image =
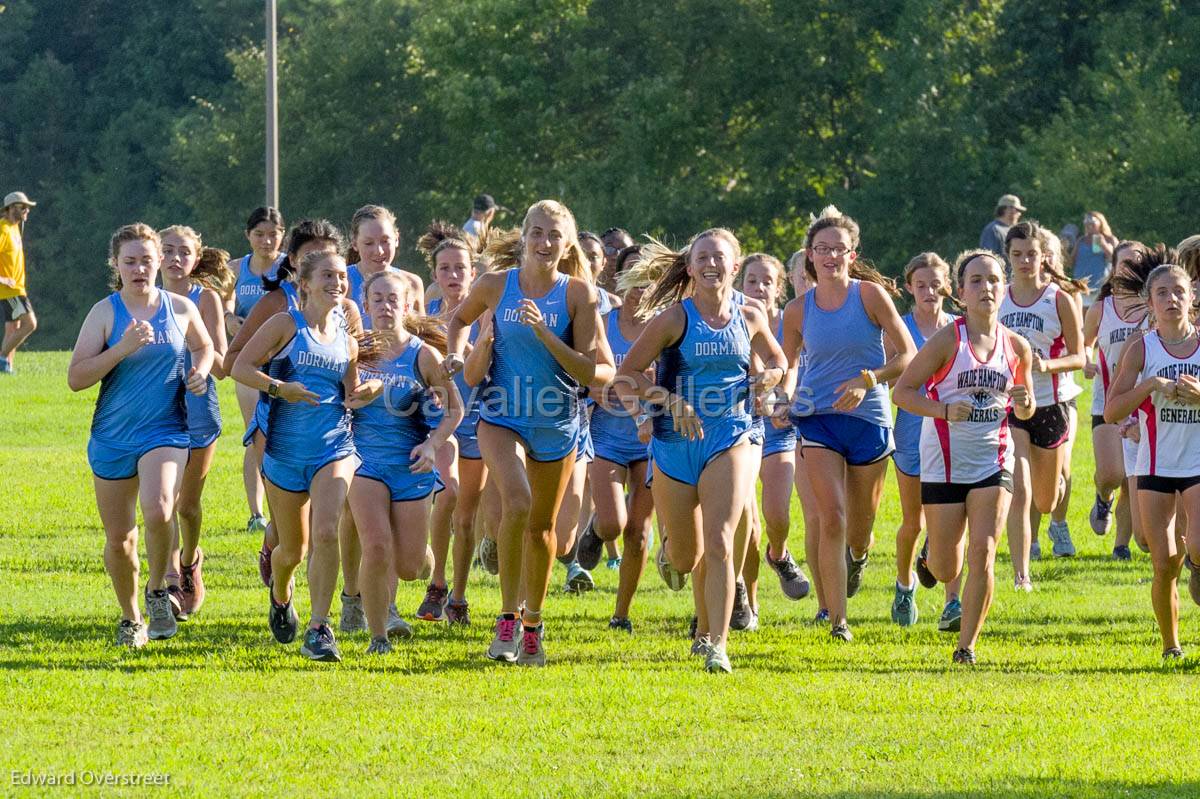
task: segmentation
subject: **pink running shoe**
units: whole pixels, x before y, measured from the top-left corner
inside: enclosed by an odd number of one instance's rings
[[[487,652],[487,657],[493,660],[509,663],[517,662],[520,645],[517,635],[520,623],[517,617],[510,618],[506,615],[502,615],[497,618],[494,638]]]
[[[198,612],[202,605],[206,595],[202,572],[203,554],[201,550],[197,548],[194,562],[190,566],[181,564],[180,597],[183,613],[188,616]]]

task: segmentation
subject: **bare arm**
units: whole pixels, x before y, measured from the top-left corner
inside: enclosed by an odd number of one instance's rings
[[[87,315],[78,335],[68,370],[68,385],[72,391],[81,391],[97,383],[123,359],[146,343],[130,332],[138,328],[131,324],[120,341],[113,347],[105,349],[105,345],[113,319],[112,304],[107,298],[94,305]]]
[[[226,352],[222,367],[225,374],[232,376],[234,365],[241,351],[262,326],[272,317],[286,310],[286,299],[282,289],[277,289],[266,294],[256,303],[238,329]]]
[[[567,285],[566,298],[571,317],[573,346],[565,343],[546,326],[535,303],[529,300],[522,300],[522,306],[538,339],[546,348],[559,365],[581,385],[588,386],[596,375],[598,345],[597,322],[599,318],[594,287],[585,281],[573,277]]]
[[[275,382],[260,369],[295,335],[295,324],[288,314],[279,312],[262,325],[237,356],[230,374],[235,381],[261,392],[267,392]],[[277,395],[290,402],[317,403],[317,395],[307,390],[301,382],[280,383]]]
[[[1056,358],[1046,359],[1034,358],[1033,365],[1034,369],[1046,373],[1059,373],[1082,369],[1085,364],[1081,315],[1077,305],[1070,295],[1061,290],[1056,296],[1056,305],[1062,328],[1062,335],[1066,349],[1065,354]]]
[[[459,364],[467,344],[471,324],[488,310],[493,310],[497,305],[507,278],[506,271],[482,274],[473,284],[467,296],[455,310],[449,320],[447,334],[447,362],[451,361],[450,355],[459,357]]]
[[[209,373],[216,378],[220,379],[226,376],[223,361],[228,345],[224,320],[224,306],[218,294],[210,289],[205,289],[200,294],[198,307],[201,319],[209,335],[213,348],[214,358]]]
[[[192,367],[185,377],[188,391],[198,395],[205,393],[207,389],[207,379],[214,360],[214,350],[209,334],[195,305],[185,297],[167,294],[167,300],[173,303],[173,309],[177,317],[186,319],[185,340],[191,356]]]
[[[1084,316],[1082,332],[1085,351],[1085,364],[1083,368],[1084,376],[1089,379],[1094,378],[1098,370],[1097,363],[1092,359],[1102,357],[1096,348],[1100,323],[1102,319],[1104,300],[1093,303]]]
[[[894,353],[881,368],[874,370],[876,381],[880,383],[889,382],[900,376],[917,352],[916,347],[894,304],[883,288],[874,283],[864,282],[860,286],[864,306],[870,319],[883,330],[886,340],[893,345]]]
[[[931,336],[896,380],[892,396],[897,407],[915,415],[950,420],[949,404],[926,397],[925,387],[930,379],[948,364],[955,354],[957,338],[954,326],[950,325],[940,329]]]
[[[1173,382],[1164,377],[1151,376],[1138,383],[1138,378],[1144,365],[1145,351],[1144,339],[1140,338],[1128,340],[1122,352],[1117,371],[1117,376],[1110,385],[1106,397],[1104,416],[1106,423],[1119,424],[1136,411],[1141,404],[1155,391],[1165,388]]]

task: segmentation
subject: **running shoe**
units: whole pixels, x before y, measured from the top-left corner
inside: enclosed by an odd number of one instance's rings
[[[948,601],[945,605],[938,623],[938,629],[942,632],[958,632],[961,626],[962,608],[960,600],[956,597]]]
[[[271,582],[272,567],[271,554],[272,550],[267,545],[264,541],[258,554],[258,568],[261,580],[264,586],[269,587]]]
[[[146,592],[146,602],[149,621],[147,633],[150,640],[162,640],[172,638],[177,632],[177,623],[172,609],[172,605],[168,591],[164,589]]]
[[[975,665],[976,661],[975,653],[971,649],[963,648],[957,648],[953,655],[953,663],[963,665]]]
[[[633,631],[633,627],[631,622],[628,618],[624,618],[613,616],[610,620],[608,626],[610,630],[619,630],[628,633],[632,635]]]
[[[604,542],[596,533],[594,529],[594,513],[582,532],[578,544],[576,558],[584,569],[591,570],[596,568],[604,552]]]
[[[607,560],[606,567],[610,570],[619,570],[623,559],[619,556],[616,557],[610,558]]]
[[[1185,658],[1185,654],[1180,647],[1173,647],[1164,651],[1162,657],[1165,663],[1176,662],[1181,661]]]
[[[410,624],[400,616],[397,607],[394,602],[389,605],[388,617],[386,625],[386,631],[388,636],[409,639],[413,637],[413,630]]]
[[[820,624],[827,623],[830,619],[830,617],[828,609],[820,608],[814,617],[813,622],[815,624]]]
[[[498,575],[499,571],[498,554],[498,547],[496,541],[485,536],[480,539],[478,549],[479,559],[484,570],[493,575]]]
[[[300,621],[290,598],[285,605],[280,605],[275,602],[272,595],[270,599],[269,622],[269,627],[276,641],[282,644],[290,644],[295,640],[298,630]]]
[[[707,650],[705,664],[705,671],[709,673],[732,673],[732,668],[724,646],[710,645]]]
[[[1090,524],[1095,534],[1102,536],[1106,534],[1110,528],[1112,523],[1112,508],[1113,500],[1104,501],[1097,492],[1089,517]]]
[[[778,576],[781,589],[786,597],[791,600],[799,600],[805,598],[811,590],[811,583],[795,562],[790,552],[786,550],[779,560],[771,559],[770,548],[768,546],[765,559]]]
[[[10,360],[6,358],[0,358],[0,374],[14,374],[15,372],[14,368]]]
[[[385,655],[393,652],[393,646],[390,640],[385,636],[372,638],[370,643],[366,651],[367,655]]]
[[[680,591],[687,586],[688,575],[680,572],[673,567],[666,552],[666,541],[665,537],[656,554],[656,565],[661,578],[671,591]]]
[[[849,642],[853,640],[853,636],[847,623],[842,621],[831,629],[831,636],[833,639],[845,642]]]
[[[1200,568],[1193,565],[1189,558],[1185,554],[1185,562],[1190,570],[1188,585],[1190,595],[1194,603],[1200,606]]]
[[[300,651],[302,655],[313,661],[324,662],[341,662],[341,657],[332,630],[329,625],[324,623],[315,628],[310,627],[306,630]]]
[[[567,593],[584,593],[593,590],[595,586],[591,575],[577,560],[571,562],[567,567],[567,574],[566,583],[563,590]]]
[[[1132,561],[1132,554],[1128,545],[1118,545],[1113,548],[1112,553],[1112,559],[1116,561]]]
[[[267,521],[263,515],[255,513],[250,516],[247,525],[246,529],[248,533],[265,533],[267,526]]]
[[[521,622],[515,617],[509,618],[505,615],[500,615],[496,621],[494,638],[487,651],[487,658],[511,664],[516,662],[521,643],[518,639],[517,632]]]
[[[919,616],[918,609],[915,601],[916,585],[904,590],[897,581],[895,588],[894,597],[891,612],[891,617],[893,622],[902,627],[907,627],[915,625]]]
[[[1048,526],[1048,533],[1053,543],[1052,551],[1055,558],[1067,558],[1075,556],[1076,550],[1071,538],[1068,525],[1065,521],[1061,522],[1051,520]]]
[[[368,629],[362,605],[361,595],[350,596],[343,592],[339,595],[341,599],[341,610],[339,626],[340,631],[344,633],[350,633]]]
[[[172,613],[177,621],[186,621],[189,615],[184,609],[183,599],[180,585],[168,584],[166,589],[171,603]]]
[[[707,657],[708,652],[712,647],[712,643],[710,639],[707,635],[702,635],[694,639],[691,646],[690,653],[693,656],[700,656]]]
[[[546,656],[542,643],[544,626],[540,624],[536,627],[530,627],[522,625],[522,635],[519,650],[516,661],[517,665],[541,667],[546,665]]]
[[[928,539],[926,538],[916,559],[915,568],[918,580],[923,587],[931,589],[937,586],[938,582],[937,578],[933,575],[928,566]]]
[[[148,641],[147,627],[144,623],[122,619],[117,626],[116,645],[134,649],[140,648],[146,645]]]
[[[440,586],[430,583],[427,588],[424,598],[416,612],[416,618],[432,622],[439,622],[445,620],[445,612],[448,601],[448,586]]]
[[[756,632],[759,628],[759,614],[756,608],[751,608],[749,622],[745,630],[747,632]]]
[[[863,555],[860,560],[855,560],[852,555],[848,546],[845,553],[847,569],[847,598],[854,597],[861,587],[862,577],[869,558],[869,553]]]
[[[197,547],[194,563],[189,566],[181,566],[180,584],[179,588],[180,592],[181,610],[187,617],[198,612],[205,599],[206,593],[202,572],[203,558],[203,552]]]
[[[1014,578],[1014,589],[1017,591],[1032,592],[1033,588],[1031,580],[1028,575],[1016,575]]]
[[[1040,541],[1036,539],[1031,541],[1030,550],[1030,561],[1040,561],[1041,557],[1041,550]]]
[[[449,625],[470,626],[469,604],[465,599],[460,601],[452,598],[448,602],[446,608],[446,617]]]
[[[730,628],[734,630],[743,631],[749,627],[752,614],[749,604],[747,590],[743,579],[738,579],[735,584],[735,590],[733,606],[730,619]]]

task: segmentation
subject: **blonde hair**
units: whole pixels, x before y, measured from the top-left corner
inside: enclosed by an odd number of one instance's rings
[[[444,355],[447,351],[447,338],[443,323],[439,318],[409,312],[405,314],[401,321],[402,326],[409,332],[434,348]],[[363,287],[363,301],[366,306],[372,288],[376,283],[385,280],[393,280],[400,287],[402,296],[409,300],[409,285],[398,274],[385,271],[377,273],[368,278]],[[360,345],[367,348],[366,360],[377,360],[383,349],[378,336],[366,335]]]
[[[202,247],[196,266],[191,275],[191,280],[202,286],[213,290],[224,299],[232,298],[237,275],[227,266],[231,255],[225,250],[213,247]]]
[[[954,262],[953,269],[957,285],[961,288],[964,284],[964,276],[965,268],[970,261],[978,257],[989,257],[998,264],[1001,274],[1004,275],[1006,270],[1006,264],[1004,259],[993,251],[985,248],[972,248],[959,253]]]
[[[1200,233],[1183,239],[1176,247],[1177,262],[1189,275],[1193,281],[1200,280]]]
[[[782,262],[774,256],[766,253],[757,252],[747,255],[742,262],[740,276],[740,283],[744,289],[747,268],[753,263],[760,263],[766,266],[772,273],[778,286],[775,301],[776,305],[783,305],[786,300],[788,274]]]
[[[122,287],[122,283],[117,265],[120,250],[123,244],[133,241],[151,241],[161,260],[161,237],[149,226],[144,223],[138,222],[118,228],[110,238],[109,253],[110,278],[109,285],[112,290],[119,291]]]
[[[175,235],[181,238],[191,240],[195,247],[198,256],[203,246],[201,235],[189,226],[176,224],[163,229],[158,232],[160,241],[169,235]]]
[[[733,247],[735,264],[741,260],[740,243],[732,232],[725,228],[711,228],[693,236],[682,250],[674,251],[658,240],[651,237],[643,247],[636,263],[626,268],[625,272],[637,272],[637,280],[649,279],[649,286],[642,296],[637,312],[638,318],[648,318],[664,308],[682,300],[691,293],[692,281],[686,270],[695,242],[705,238],[723,239]]]
[[[362,222],[368,220],[384,221],[390,224],[396,233],[397,247],[399,243],[399,232],[396,226],[396,217],[388,208],[378,205],[368,204],[357,209],[352,216],[350,238],[347,254],[348,262],[357,263],[362,259],[355,247],[355,242]]]
[[[1087,211],[1084,216],[1093,216],[1098,222],[1101,235],[1108,237],[1115,238],[1109,223],[1104,214],[1098,211]]]
[[[950,265],[935,252],[922,252],[910,260],[903,269],[904,282],[906,286],[911,283],[912,276],[917,271],[923,268],[929,268],[943,275],[943,284],[939,294],[952,302],[954,298],[950,283]]]
[[[592,283],[590,266],[578,242],[578,230],[574,216],[566,206],[556,200],[542,200],[529,206],[520,230],[494,231],[488,238],[484,252],[489,261],[489,268],[493,270],[512,269],[520,266],[525,236],[529,227],[531,217],[536,213],[540,213],[552,219],[569,223],[566,246],[557,266],[558,272]]]

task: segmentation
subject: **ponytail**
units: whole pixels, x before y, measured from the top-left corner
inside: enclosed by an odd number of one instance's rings
[[[236,276],[228,265],[230,254],[223,249],[206,246],[201,249],[198,261],[191,275],[191,280],[205,288],[212,289],[224,300],[230,299],[233,295],[233,289],[236,282]]]
[[[637,319],[648,319],[670,305],[680,301],[687,295],[691,280],[687,273],[688,246],[678,251],[671,250],[660,241],[648,236],[648,243],[642,246],[640,254],[632,265],[626,268],[618,279],[618,287],[623,292],[632,286],[643,285],[647,287],[636,310]]]

